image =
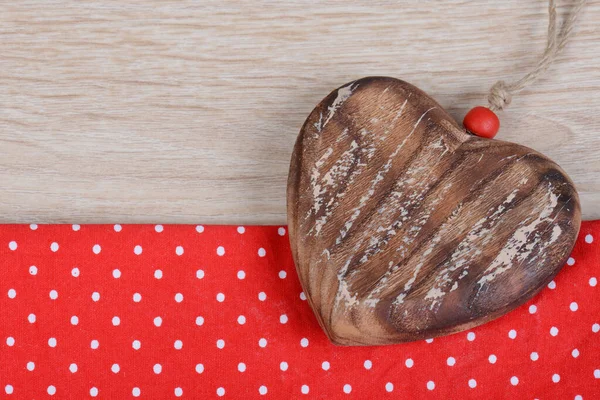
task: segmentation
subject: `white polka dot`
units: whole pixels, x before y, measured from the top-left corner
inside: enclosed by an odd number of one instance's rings
[[[197,316],[195,321],[197,326],[202,326],[204,323],[204,318],[201,316]]]
[[[324,361],[321,366],[323,370],[328,371],[330,368],[330,363],[328,361]]]
[[[218,293],[216,297],[217,301],[219,302],[223,302],[225,299],[225,295],[222,293]]]
[[[529,313],[531,314],[535,314],[537,310],[537,306],[535,305],[530,305],[529,308]]]
[[[14,389],[12,385],[9,384],[5,386],[5,393],[10,395],[11,394],[13,393]]]
[[[241,270],[237,272],[237,278],[241,280],[245,278],[246,275],[244,271],[242,270]]]
[[[30,361],[31,362],[28,362],[26,367],[28,371],[33,371],[35,368],[35,363]]]
[[[53,395],[56,393],[56,389],[55,386],[51,385],[47,387],[47,393],[52,396]]]
[[[92,300],[95,302],[99,301],[100,297],[100,294],[97,292],[93,292],[92,295]]]
[[[10,250],[15,251],[17,249],[18,245],[16,241],[12,241],[8,243],[10,244],[8,245]]]
[[[280,363],[280,367],[281,371],[286,371],[288,368],[288,363],[284,361]]]
[[[594,376],[596,379],[600,379],[600,369],[596,369],[595,371],[594,369]]]
[[[351,385],[347,384],[346,383],[343,387],[343,389],[344,393],[348,394],[351,393],[352,389]]]
[[[558,383],[560,380],[560,375],[558,374],[553,374],[552,379],[552,380],[554,383]]]
[[[385,386],[385,390],[388,392],[392,392],[394,390],[394,386],[391,382],[387,382]]]
[[[477,385],[477,383],[475,379],[469,379],[468,384],[470,388],[475,388]]]
[[[141,347],[141,342],[138,340],[134,340],[132,343],[132,348],[136,350],[139,350]]]
[[[6,340],[6,342],[7,346],[12,347],[15,343],[15,339],[12,337],[8,337]]]
[[[112,319],[112,322],[113,326],[119,326],[120,324],[120,318],[118,316],[114,316]]]
[[[432,343],[433,343],[434,339],[432,338],[427,338],[429,339],[425,339],[425,342],[429,344]]]
[[[204,365],[200,363],[195,366],[195,370],[198,374],[202,374],[204,371]]]
[[[467,335],[467,340],[469,341],[473,341],[475,340],[475,336],[476,336],[474,332],[469,332]]]
[[[241,234],[245,233],[245,227],[241,226],[237,227],[237,231],[240,235]]]
[[[242,315],[238,316],[237,320],[238,324],[243,325],[246,323],[246,317]]]
[[[265,387],[264,385],[259,387],[259,391],[260,395],[264,395],[267,394],[268,390],[266,386]]]
[[[279,319],[281,324],[286,324],[288,322],[288,318],[286,314],[282,314]]]
[[[286,271],[282,271],[284,270],[280,271],[278,275],[280,279],[285,279],[287,275]]]
[[[281,227],[279,228],[278,229],[278,233],[280,236],[284,236],[286,232],[285,228]]]
[[[57,252],[59,248],[59,244],[55,242],[53,242],[50,247],[51,251],[53,252]]]
[[[218,246],[216,251],[218,256],[223,256],[225,253],[225,248],[222,246]]]
[[[14,299],[16,297],[16,293],[15,289],[9,289],[7,294],[9,298]]]
[[[553,280],[546,286],[550,289],[552,289],[552,290],[556,288],[556,284],[554,280]]]
[[[122,230],[122,226],[119,224],[115,224],[113,228],[115,232],[120,232]]]
[[[153,322],[156,327],[160,327],[162,324],[162,318],[159,316],[154,318]]]
[[[177,246],[175,251],[178,256],[180,256],[184,254],[184,248],[181,246]]]
[[[414,364],[414,361],[410,358],[408,358],[405,362],[406,367],[408,368],[412,368]]]
[[[600,331],[600,324],[596,323],[595,322],[592,326],[592,332],[597,333]]]
[[[177,293],[175,296],[175,300],[177,303],[181,303],[183,301],[184,297],[182,293]]]
[[[117,365],[116,363],[111,366],[111,371],[116,374],[120,371],[120,367],[118,363]]]
[[[435,383],[432,381],[428,381],[427,384],[427,389],[430,390],[434,390],[435,388]]]
[[[94,254],[99,254],[101,251],[101,246],[99,244],[95,244],[92,249]]]
[[[578,304],[575,302],[571,302],[569,307],[571,311],[575,312],[576,311],[578,310]]]
[[[72,316],[70,320],[70,323],[73,325],[78,325],[79,321],[78,317],[76,316]]]
[[[34,231],[38,229],[38,225],[36,224],[30,224],[30,229]]]
[[[203,279],[203,278],[205,275],[204,271],[200,269],[196,271],[196,275],[197,279]]]
[[[36,321],[36,315],[32,313],[28,315],[28,321],[31,323],[35,323]]]
[[[79,277],[80,275],[80,270],[76,267],[72,269],[71,274],[74,277]]]
[[[159,374],[162,372],[162,365],[157,363],[153,367],[153,372],[158,375]]]
[[[32,275],[37,275],[38,269],[35,265],[31,266],[30,265],[29,273]]]
[[[225,393],[225,389],[223,387],[219,387],[216,392],[219,397],[225,396],[224,395]]]
[[[239,363],[237,368],[238,368],[239,373],[240,372],[244,372],[246,371],[246,367],[245,363]]]
[[[138,255],[142,254],[143,251],[142,246],[138,245],[137,244],[134,248],[134,254]]]
[[[597,284],[597,278],[595,277],[591,277],[589,280],[589,284],[591,287],[595,287]]]
[[[53,348],[57,346],[57,342],[56,338],[49,338],[48,342],[48,346]]]
[[[496,363],[497,359],[497,357],[493,354],[491,354],[488,358],[489,363],[494,364]]]
[[[182,349],[183,345],[182,341],[180,340],[176,340],[174,343],[174,348],[178,350]]]
[[[519,381],[519,379],[515,376],[514,376],[510,378],[510,383],[514,386],[518,385]]]
[[[72,230],[75,231],[79,231],[80,229],[80,225],[76,224],[73,224],[72,226]]]
[[[266,253],[266,250],[264,248],[260,248],[259,247],[258,252],[259,257],[265,257]]]
[[[222,339],[218,339],[220,340],[217,340],[216,344],[217,348],[222,349],[225,347],[225,341]]]
[[[571,266],[575,264],[575,259],[573,257],[569,257],[567,261],[567,265]]]
[[[200,225],[197,225],[196,228],[195,228],[198,233],[203,233],[204,231],[204,226]]]
[[[553,336],[557,336],[559,331],[558,328],[554,327],[553,326],[550,330],[550,334]]]
[[[456,362],[455,358],[453,357],[448,357],[447,360],[447,365],[450,366],[454,366]]]
[[[136,302],[136,303],[141,301],[142,297],[140,293],[134,293],[133,297],[133,301]]]
[[[508,337],[511,339],[515,339],[517,336],[517,331],[513,329],[511,329],[508,333]]]
[[[594,239],[592,235],[591,234],[587,234],[585,237],[585,241],[586,243],[590,244],[592,243]]]
[[[164,228],[163,225],[155,225],[155,227],[154,228],[157,233],[159,233],[163,232]]]
[[[258,343],[261,348],[265,348],[267,345],[267,340],[265,338],[261,338]]]
[[[571,354],[573,358],[577,358],[580,354],[579,350],[577,349],[573,349]]]
[[[154,276],[156,279],[160,279],[163,277],[163,273],[162,270],[158,269],[154,271]]]
[[[72,373],[76,373],[78,369],[78,368],[77,364],[73,363],[69,365],[69,371]]]
[[[90,396],[92,397],[96,397],[98,394],[98,389],[96,387],[92,387],[90,390]]]
[[[301,393],[304,394],[308,394],[309,392],[309,386],[307,385],[302,385],[301,388]]]
[[[574,400],[583,400],[583,397],[580,395],[576,395],[574,398]]]
[[[265,301],[267,297],[266,293],[264,292],[260,292],[258,295],[258,299],[261,301]]]
[[[98,349],[99,345],[99,344],[98,340],[92,340],[90,345],[91,349]]]
[[[539,356],[537,352],[532,352],[530,355],[530,359],[533,361],[537,361],[539,358]]]
[[[140,388],[136,387],[134,387],[132,391],[132,395],[135,397],[139,397],[141,393],[141,392]]]
[[[300,345],[304,348],[308,347],[309,343],[308,339],[306,338],[302,338],[300,342]]]
[[[58,292],[55,290],[51,290],[49,293],[49,295],[50,299],[55,300],[58,298]]]
[[[175,387],[174,393],[176,397],[181,397],[183,393],[183,392],[182,388],[178,387],[176,389]]]
[[[364,364],[363,365],[365,369],[370,370],[372,367],[372,361],[368,360],[365,360]]]

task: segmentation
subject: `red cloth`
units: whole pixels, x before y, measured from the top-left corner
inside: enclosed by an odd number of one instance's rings
[[[261,398],[263,392],[267,398],[353,398],[358,399],[413,398],[600,399],[600,273],[600,222],[585,222],[571,259],[549,288],[522,307],[501,318],[473,330],[434,340],[384,347],[336,347],[327,341],[303,296],[291,258],[286,230],[282,227],[166,226],[137,225],[109,226],[26,225],[0,227],[0,398],[83,398],[196,398]]]

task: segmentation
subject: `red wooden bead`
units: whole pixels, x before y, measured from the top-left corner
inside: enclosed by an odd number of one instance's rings
[[[470,132],[480,137],[489,138],[493,138],[498,132],[500,125],[499,119],[495,113],[487,107],[477,106],[470,110],[465,116],[463,122],[463,126]]]

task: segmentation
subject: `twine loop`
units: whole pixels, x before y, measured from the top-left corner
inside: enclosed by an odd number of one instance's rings
[[[578,0],[563,24],[562,29],[558,29],[556,23],[556,0],[549,0],[548,13],[549,11],[549,21],[547,39],[547,44],[545,50],[534,69],[517,81],[511,83],[507,83],[503,81],[496,82],[491,88],[488,97],[489,108],[495,111],[502,110],[511,103],[513,95],[519,92],[539,78],[549,67],[556,58],[560,52],[565,46],[571,34],[576,18],[587,0]]]

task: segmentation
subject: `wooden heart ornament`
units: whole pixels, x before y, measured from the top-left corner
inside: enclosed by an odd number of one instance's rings
[[[580,205],[574,185],[559,166],[541,154],[520,145],[475,137],[465,132],[434,100],[412,85],[393,78],[369,77],[345,85],[331,93],[311,113],[302,128],[293,152],[288,183],[288,220],[292,251],[303,288],[322,327],[333,343],[344,345],[381,345],[429,338],[468,329],[503,315],[530,299],[557,274],[572,250],[580,227]]]

